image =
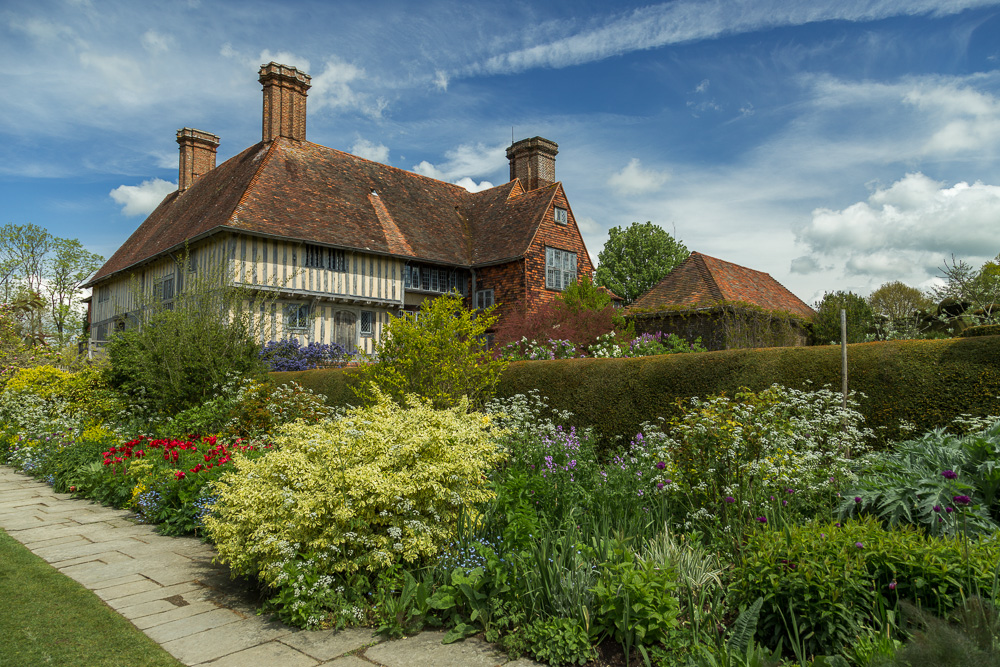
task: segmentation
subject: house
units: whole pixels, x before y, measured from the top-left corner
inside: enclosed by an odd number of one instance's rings
[[[510,182],[474,194],[457,186],[306,141],[306,100],[311,78],[300,70],[272,62],[259,68],[259,80],[263,87],[263,139],[216,167],[219,136],[187,127],[178,131],[179,184],[84,286],[93,288],[90,340],[96,345],[134,320],[137,301],[129,289],[130,280],[168,305],[183,288],[185,277],[222,260],[237,284],[276,293],[276,301],[263,317],[263,342],[291,337],[371,352],[392,317],[419,310],[421,301],[457,289],[471,308],[496,304],[501,319],[516,309],[532,311],[584,275],[592,275],[593,266],[563,188],[554,175],[558,145],[540,136],[515,142],[508,149]]]
[[[802,345],[808,344],[810,331],[809,324],[816,312],[768,274],[693,251],[688,258],[676,267],[656,285],[635,300],[627,310],[639,333],[663,332],[676,334],[688,340],[700,337],[708,349]]]

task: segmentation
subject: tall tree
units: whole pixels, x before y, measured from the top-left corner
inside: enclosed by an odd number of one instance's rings
[[[43,262],[45,280],[42,286],[55,336],[60,344],[68,344],[79,327],[79,321],[82,314],[77,307],[82,294],[78,287],[88,276],[98,269],[103,261],[102,257],[88,251],[75,239],[56,238],[52,239],[49,253]]]
[[[872,326],[874,317],[872,310],[865,299],[851,292],[837,291],[825,294],[821,301],[814,306],[817,313],[813,320],[813,335],[818,344],[838,343],[841,337],[840,310],[846,310],[847,334],[847,343],[866,342]]]
[[[654,286],[676,266],[685,260],[690,254],[689,250],[669,233],[648,221],[644,223],[633,222],[628,228],[615,227],[609,230],[609,238],[598,256],[599,263],[596,273],[596,284],[607,288],[624,299],[626,305],[631,303],[642,294]]]
[[[919,289],[907,285],[899,281],[892,281],[884,284],[870,294],[867,300],[874,313],[886,318],[891,321],[901,321],[911,317],[918,311],[930,309],[934,305],[931,299]]]

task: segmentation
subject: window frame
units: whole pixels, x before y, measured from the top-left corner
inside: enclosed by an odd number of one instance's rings
[[[292,331],[302,331],[308,329],[309,325],[310,311],[310,305],[307,303],[291,303],[285,305],[285,323],[288,329]]]
[[[476,291],[475,302],[476,309],[483,310],[491,306],[495,305],[495,292],[494,288],[484,288]]]
[[[375,324],[375,311],[367,310],[361,310],[358,320],[359,332],[360,337],[370,338],[374,336]],[[366,319],[368,320],[366,329]]]
[[[554,206],[553,209],[554,220],[556,224],[563,225],[568,225],[568,209],[558,206]]]
[[[576,282],[578,278],[578,265],[576,252],[545,246],[545,288],[562,292],[570,285]],[[552,279],[558,276],[558,281]]]

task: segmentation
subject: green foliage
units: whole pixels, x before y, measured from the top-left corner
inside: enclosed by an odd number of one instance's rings
[[[989,325],[979,325],[970,327],[962,331],[958,336],[962,337],[989,336],[1000,335],[1000,324],[991,324]]]
[[[690,254],[687,248],[659,226],[648,221],[642,224],[634,222],[627,228],[616,227],[609,229],[609,238],[598,256],[598,265],[596,273],[596,284],[607,288],[624,299],[627,306],[654,286],[676,266],[685,260]]]
[[[874,322],[874,313],[866,300],[852,292],[837,291],[825,293],[822,299],[815,305],[816,315],[813,320],[813,335],[818,344],[840,343],[841,337],[841,326],[840,311],[845,309],[847,324],[847,343],[864,343]]]
[[[494,358],[486,349],[484,343],[486,333],[497,320],[492,307],[482,311],[470,311],[463,306],[461,295],[451,293],[423,303],[418,318],[397,318],[392,320],[376,346],[375,361],[362,367],[352,378],[358,383],[353,387],[356,395],[364,401],[372,401],[376,388],[401,404],[407,395],[414,394],[429,399],[436,408],[455,407],[466,397],[472,409],[479,409],[492,395],[507,362]]]
[[[568,286],[556,297],[570,312],[578,312],[584,310],[600,311],[612,304],[611,296],[597,287],[591,280],[590,276],[584,275],[580,280]]]
[[[946,283],[933,291],[933,296],[937,301],[942,302],[947,299],[968,305],[967,312],[975,313],[976,324],[997,324],[1000,317],[1000,254],[994,260],[984,263],[978,270],[964,261],[952,256],[950,265],[946,259],[944,266],[939,268]]]
[[[874,291],[868,296],[867,301],[874,314],[884,317],[892,321],[902,321],[913,317],[917,312],[930,310],[934,306],[934,302],[922,291],[898,281],[892,281],[884,284]]]
[[[529,649],[535,659],[543,661],[554,667],[565,665],[583,665],[592,659],[595,655],[587,630],[577,619],[555,617],[537,620],[528,626],[525,631]]]
[[[694,355],[664,355],[631,359],[575,359],[544,363],[512,362],[498,384],[498,397],[526,394],[533,389],[543,389],[553,407],[573,413],[568,423],[579,427],[593,427],[601,449],[606,452],[616,438],[630,439],[648,422],[680,416],[683,403],[692,397],[734,393],[745,387],[757,392],[775,384],[797,389],[828,385],[840,387],[840,349],[830,346],[753,350],[727,350]],[[882,342],[851,346],[848,351],[848,371],[851,389],[857,393],[858,409],[880,444],[901,440],[903,424],[910,424],[921,432],[948,425],[959,414],[987,415],[1000,413],[1000,346],[987,337],[961,339]]]
[[[490,432],[490,420],[482,414],[467,413],[464,401],[452,409],[436,410],[412,397],[404,409],[382,396],[374,407],[354,409],[338,420],[311,425],[300,422],[283,427],[276,442],[278,448],[255,461],[236,459],[236,469],[213,488],[219,497],[210,516],[205,521],[209,536],[216,542],[220,557],[237,573],[255,575],[272,588],[294,585],[283,572],[286,564],[308,553],[321,574],[377,573],[398,563],[416,563],[435,556],[453,535],[460,509],[487,500],[493,494],[484,483],[484,474],[500,457]]]
[[[898,444],[889,451],[874,455],[867,462],[856,487],[847,493],[838,510],[842,517],[863,513],[873,514],[889,525],[910,524],[920,525],[929,532],[954,534],[968,532],[991,534],[1000,528],[1000,420],[981,432],[960,436],[937,430]],[[972,503],[959,508],[953,498],[957,496],[970,496]],[[945,475],[946,470],[955,475],[953,479]]]
[[[1000,667],[1000,621],[995,601],[976,596],[964,602],[947,618],[937,618],[911,605],[903,604],[903,609],[916,629],[910,642],[895,654],[895,659],[889,664],[904,667],[912,665],[933,665],[937,667]]]
[[[869,616],[878,604],[889,608],[899,600],[912,599],[928,610],[943,614],[960,604],[969,589],[988,590],[993,582],[993,574],[1000,551],[996,538],[968,544],[957,538],[928,536],[913,527],[886,529],[873,517],[837,524],[816,520],[778,530],[765,527],[749,535],[742,559],[736,565],[730,592],[737,603],[748,604],[759,597],[764,597],[757,635],[769,647],[790,638],[786,618],[796,618],[798,637],[808,654],[827,653],[850,644],[858,629],[872,622]],[[963,551],[968,546],[968,562]]]
[[[607,636],[622,644],[627,652],[632,646],[666,644],[677,623],[679,604],[674,592],[676,587],[674,573],[670,569],[656,567],[655,563],[641,560],[617,558],[600,566],[601,576],[594,588],[594,599],[595,611],[593,632],[598,636]]]

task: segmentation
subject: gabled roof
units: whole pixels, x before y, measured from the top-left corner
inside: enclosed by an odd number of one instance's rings
[[[686,260],[676,267],[656,285],[631,304],[631,309],[648,311],[675,306],[710,306],[721,301],[745,302],[756,305],[768,310],[786,311],[804,318],[811,318],[816,314],[812,309],[768,274],[692,251]]]
[[[269,142],[258,143],[205,174],[183,193],[171,192],[87,284],[91,284],[207,234],[224,229],[279,237],[451,265],[474,266],[523,257],[560,183],[526,193],[517,180],[473,194],[462,187],[364,159],[313,143],[294,141],[281,137]]]

